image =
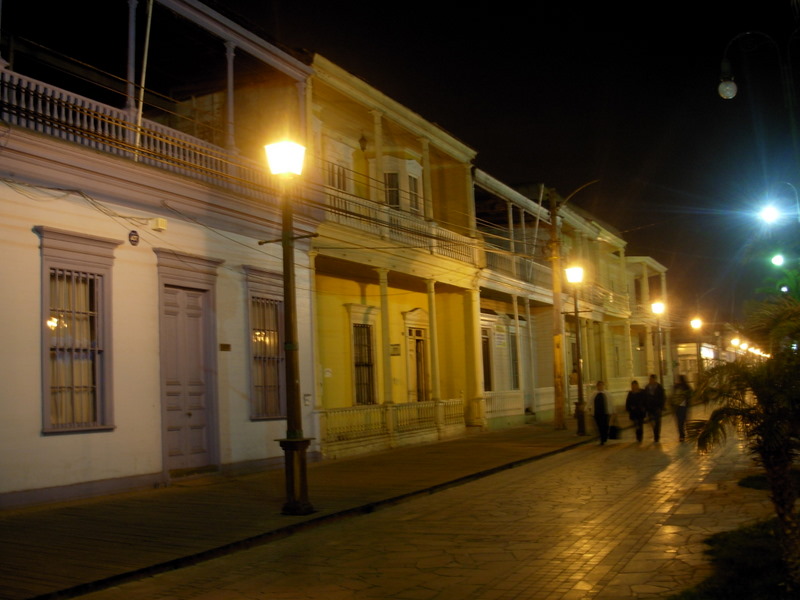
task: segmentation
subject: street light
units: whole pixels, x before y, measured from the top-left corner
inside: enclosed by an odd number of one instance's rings
[[[695,330],[697,337],[696,346],[697,344],[697,379],[696,384],[699,384],[700,375],[703,371],[704,364],[703,366],[702,350],[701,337],[702,321],[699,317],[695,317],[690,322],[691,327]]]
[[[282,513],[288,515],[304,515],[315,511],[308,499],[306,452],[311,440],[303,436],[300,390],[294,258],[294,240],[293,213],[290,198],[289,182],[293,177],[302,173],[305,148],[293,142],[284,141],[264,146],[271,173],[281,179],[280,199],[282,206],[282,217],[281,238],[283,271],[284,339],[287,423],[286,428],[286,438],[278,440],[285,455],[285,476],[286,498]]]
[[[574,309],[574,315],[576,330],[576,369],[578,400],[575,405],[575,414],[577,422],[577,435],[586,435],[585,424],[585,405],[582,372],[581,339],[578,306],[578,286],[583,280],[583,267],[575,266],[565,269],[567,281],[573,285]]]
[[[659,380],[663,386],[662,346],[662,334],[660,321],[660,317],[665,311],[665,307],[664,302],[653,302],[651,306],[652,312],[656,315],[657,337],[658,335],[657,356],[658,364]]]

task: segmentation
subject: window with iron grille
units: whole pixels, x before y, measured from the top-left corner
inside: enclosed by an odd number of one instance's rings
[[[82,235],[46,227],[36,227],[35,231],[40,235],[43,264],[42,297],[43,433],[60,433],[109,429],[113,427],[109,352],[111,332],[110,304],[111,270],[114,249],[120,241]]]
[[[353,328],[354,378],[356,405],[375,404],[375,373],[372,325],[359,323],[354,323]]]
[[[250,307],[251,339],[251,350],[252,362],[251,369],[252,387],[251,418],[256,419],[282,418],[286,416],[284,373],[284,356],[282,338],[283,302],[276,299],[252,295]]]

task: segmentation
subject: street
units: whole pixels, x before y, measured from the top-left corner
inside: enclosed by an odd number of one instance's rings
[[[772,510],[766,492],[742,488],[735,483],[745,474],[757,472],[735,438],[713,455],[699,455],[693,446],[672,441],[672,422],[664,422],[667,441],[656,445],[646,437],[641,447],[628,429],[621,440],[602,446],[588,444],[542,460],[367,515],[344,519],[248,550],[161,575],[83,596],[87,600],[192,599],[215,600],[275,599],[298,600],[389,599],[405,600],[643,598],[665,597],[701,582],[711,570],[703,554],[705,537],[769,515]]]

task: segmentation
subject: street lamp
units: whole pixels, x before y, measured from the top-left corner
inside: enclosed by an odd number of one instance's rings
[[[284,322],[284,340],[287,424],[286,429],[286,438],[278,440],[285,455],[285,476],[286,498],[282,513],[288,515],[304,515],[315,511],[308,499],[306,452],[311,440],[303,436],[300,390],[294,258],[294,240],[293,213],[290,198],[289,182],[293,177],[302,173],[305,148],[293,142],[284,141],[264,146],[271,173],[281,179],[280,199],[282,207],[281,243],[282,247]]]
[[[703,371],[703,366],[702,350],[701,337],[702,321],[699,317],[695,317],[690,322],[691,327],[695,330],[697,337],[696,346],[697,344],[697,379],[696,384],[699,384],[700,375]]]
[[[574,315],[576,331],[576,370],[578,399],[575,405],[575,414],[577,422],[577,435],[586,435],[585,424],[585,405],[582,372],[581,339],[578,306],[578,286],[583,280],[583,267],[575,266],[565,269],[567,281],[573,285],[574,309]]]
[[[664,302],[653,302],[651,306],[652,312],[656,315],[657,339],[657,356],[658,364],[659,380],[663,386],[662,345],[662,333],[660,321],[660,317],[665,311],[665,307]]]

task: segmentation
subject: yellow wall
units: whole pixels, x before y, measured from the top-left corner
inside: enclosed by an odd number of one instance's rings
[[[347,304],[359,304],[381,308],[380,285],[317,273],[318,342],[323,408],[334,408],[352,406],[354,402],[350,321]],[[442,399],[455,398],[466,389],[468,357],[464,327],[464,291],[454,290],[436,293],[439,348],[440,382]],[[399,403],[408,402],[408,351],[403,313],[417,309],[428,312],[427,295],[424,289],[412,290],[391,286],[393,277],[389,274],[389,296],[390,344],[399,345],[400,354],[391,356],[393,402]],[[377,395],[379,402],[383,402],[383,367],[381,319],[377,310],[374,322]],[[430,352],[430,327],[428,327],[428,351]]]

